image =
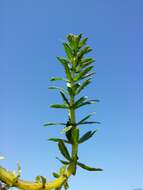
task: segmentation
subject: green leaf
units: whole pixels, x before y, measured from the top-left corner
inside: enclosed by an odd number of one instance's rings
[[[84,58],[80,60],[80,65],[83,66],[87,64],[90,64],[96,61],[92,58]]]
[[[67,160],[71,160],[70,155],[67,148],[66,147],[63,141],[61,140],[58,144],[59,149],[61,153]]]
[[[55,178],[59,178],[60,176],[58,173],[54,172],[52,173]]]
[[[46,183],[46,177],[42,176],[36,176],[35,180],[37,184],[38,183],[42,183],[43,187]]]
[[[96,74],[96,72],[92,72],[90,73],[89,73],[81,77],[81,79],[84,79],[89,77],[95,74]]]
[[[17,177],[19,178],[21,175],[21,169],[20,162],[18,162],[17,167]]]
[[[40,183],[41,181],[41,177],[40,176],[36,176],[35,179],[35,180],[36,183]]]
[[[57,157],[55,158],[60,161],[62,164],[67,165],[69,164],[69,162],[62,160]]]
[[[51,77],[50,81],[68,81],[66,79],[59,77]]]
[[[72,78],[70,68],[67,60],[63,58],[59,57],[56,58],[63,64],[66,74],[67,77],[71,82]]]
[[[66,103],[68,106],[69,104],[69,102],[67,98],[63,92],[61,90],[60,92],[61,96],[65,104]]]
[[[54,104],[50,105],[51,108],[55,108],[68,109],[68,106],[63,104]]]
[[[82,34],[77,35],[69,34],[68,34],[67,38],[71,47],[76,51],[78,48],[79,43],[82,36]]]
[[[95,60],[91,58],[83,58],[85,59],[80,59],[82,60],[78,62],[78,66],[76,68],[76,72],[80,72],[82,70],[84,70],[82,69],[92,64]]]
[[[80,87],[80,83],[76,83],[73,85],[74,91],[74,92]]]
[[[49,122],[43,125],[45,126],[45,127],[53,125],[66,125],[66,123],[58,122]]]
[[[62,141],[66,143],[70,144],[70,142],[64,139],[54,138],[50,138],[47,140],[51,141],[58,142]]]
[[[85,47],[79,52],[78,56],[78,60],[80,60],[83,56],[93,50],[88,46],[87,46]]]
[[[80,98],[76,101],[74,106],[76,107],[74,108],[79,108],[77,107],[81,106],[81,104],[82,104],[89,98],[86,96],[84,96]]]
[[[86,121],[88,119],[96,113],[94,112],[90,114],[85,117],[76,124],[79,125]]]
[[[100,122],[94,121],[89,121],[81,123],[82,125],[85,124],[102,124]]]
[[[77,161],[78,166],[79,166],[84,169],[90,171],[104,171],[102,169],[98,168],[93,168],[86,165],[82,163],[78,162]]]
[[[67,94],[69,93],[63,88],[55,86],[51,86],[49,87],[48,88],[48,89],[57,90],[59,90]]]
[[[93,131],[89,131],[84,134],[79,140],[78,143],[79,141],[79,145],[80,144],[86,141],[92,137],[95,133],[96,132],[98,131],[96,129],[95,131],[91,132]]]
[[[81,84],[80,85],[76,92],[76,94],[79,94],[85,87],[91,83],[91,81],[92,80],[88,79],[86,80]]]
[[[66,54],[70,61],[72,61],[73,57],[73,51],[67,43],[63,43],[63,44]]]
[[[77,81],[83,79],[83,77],[85,77],[88,72],[94,67],[92,66],[89,67],[83,70],[76,76],[74,80]]]
[[[79,104],[78,105],[76,108],[77,108],[87,105],[92,104],[96,104],[94,103],[99,102],[99,100],[87,100],[89,101],[82,102]]]
[[[72,131],[72,142],[75,144],[77,144],[79,139],[79,129],[78,128],[74,128]]]
[[[88,39],[87,37],[83,39],[79,44],[79,48],[83,47],[86,43]]]

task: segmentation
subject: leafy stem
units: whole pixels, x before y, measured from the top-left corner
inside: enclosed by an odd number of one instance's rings
[[[17,187],[18,189],[29,190],[38,190],[42,189],[49,190],[61,190],[63,186],[65,190],[69,187],[68,184],[68,180],[71,175],[75,175],[77,167],[78,166],[88,171],[102,171],[102,169],[98,168],[91,167],[83,163],[79,162],[78,149],[80,144],[84,143],[96,134],[97,130],[88,131],[80,137],[80,126],[83,125],[98,124],[99,122],[87,120],[94,114],[91,113],[84,117],[80,119],[80,121],[76,122],[76,109],[98,102],[98,100],[89,100],[87,96],[82,96],[78,98],[80,99],[74,98],[82,92],[91,82],[92,76],[96,73],[92,71],[94,59],[84,56],[92,50],[89,46],[86,45],[88,38],[82,38],[82,34],[77,35],[69,34],[67,37],[67,41],[63,44],[66,55],[66,57],[57,57],[58,60],[63,66],[66,78],[60,77],[52,77],[50,81],[62,81],[66,82],[66,87],[52,86],[48,89],[58,90],[63,102],[62,104],[57,103],[50,106],[51,108],[55,108],[68,110],[69,113],[67,122],[48,122],[43,126],[51,126],[60,125],[64,126],[63,131],[65,135],[65,138],[49,138],[50,141],[58,143],[57,144],[60,152],[64,159],[57,158],[62,164],[58,173],[53,171],[53,175],[56,179],[48,183],[44,176],[37,176],[34,182],[30,182],[24,181],[20,179],[21,171],[20,165],[18,165],[18,170],[16,174],[7,170],[0,166],[0,182],[4,183],[8,187]],[[5,158],[2,156],[0,156],[0,161]],[[70,146],[70,152],[68,146]]]

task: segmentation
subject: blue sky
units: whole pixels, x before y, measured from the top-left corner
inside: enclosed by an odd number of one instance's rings
[[[84,190],[88,189],[109,190],[131,190],[135,188],[143,188],[143,153],[142,149],[143,143],[143,123],[142,119],[143,109],[143,78],[142,74],[143,68],[143,27],[142,23],[143,17],[143,13],[142,8],[143,4],[142,0],[132,1],[134,0],[71,0],[50,1],[26,0],[23,1],[15,0],[0,1],[0,117],[0,128],[1,140],[0,153],[7,158],[1,164],[11,170],[14,170],[18,161],[20,161],[22,169],[22,178],[29,180],[34,179],[35,175],[46,175],[49,180],[52,179],[51,172],[57,170],[60,165],[55,157],[59,155],[56,144],[46,141],[47,137],[60,136],[61,127],[53,127],[46,129],[42,126],[45,121],[63,121],[67,117],[65,112],[48,108],[49,104],[61,101],[56,92],[48,90],[50,76],[63,76],[63,71],[61,65],[57,63],[56,56],[64,55],[61,43],[65,40],[65,36],[69,33],[73,33],[78,34],[82,32],[89,37],[89,44],[94,50],[91,54],[96,60],[95,66],[96,74],[91,85],[84,94],[92,98],[100,98],[100,103],[94,106],[89,107],[77,113],[77,119],[89,112],[96,111],[96,120],[103,122],[99,127],[99,131],[95,137],[80,147],[79,152],[81,161],[93,166],[101,167],[105,170],[100,173],[87,172],[79,169],[76,176],[70,180],[70,190],[80,189]],[[95,129],[97,126],[92,126],[88,129]],[[89,130],[84,128],[82,132]]]

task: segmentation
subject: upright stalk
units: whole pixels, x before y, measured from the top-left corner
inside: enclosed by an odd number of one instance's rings
[[[16,174],[7,170],[0,166],[0,181],[7,185],[5,186],[12,187],[17,187],[18,189],[29,190],[61,190],[64,185],[64,190],[67,190],[68,186],[68,180],[71,175],[75,175],[76,173],[77,166],[89,171],[102,171],[102,169],[98,168],[91,167],[79,162],[78,153],[78,148],[79,144],[83,143],[91,138],[95,134],[96,130],[92,131],[88,131],[81,136],[79,135],[80,125],[92,124],[96,124],[100,122],[92,121],[88,120],[93,114],[92,112],[77,122],[75,110],[84,106],[98,102],[95,100],[91,100],[84,96],[80,97],[81,98],[75,100],[75,96],[80,94],[81,91],[91,83],[91,76],[95,73],[90,71],[92,71],[94,59],[84,56],[92,50],[86,43],[88,38],[82,38],[82,34],[77,35],[69,34],[67,37],[67,42],[63,43],[66,57],[57,57],[59,62],[63,65],[66,77],[67,78],[56,77],[52,77],[50,81],[57,81],[62,80],[68,82],[66,88],[62,88],[58,86],[51,86],[50,89],[56,89],[60,90],[60,94],[63,100],[63,104],[52,104],[51,107],[53,108],[68,109],[69,113],[69,117],[67,122],[48,122],[43,126],[60,125],[64,126],[65,139],[57,138],[50,138],[49,140],[57,143],[60,152],[64,159],[58,158],[58,159],[62,164],[58,172],[53,172],[53,176],[57,178],[50,182],[48,182],[44,176],[36,176],[35,181],[31,182],[25,181],[20,179],[21,169],[20,165],[18,165],[17,173]],[[71,149],[71,152],[69,152],[69,144]],[[0,157],[0,160],[4,158]]]

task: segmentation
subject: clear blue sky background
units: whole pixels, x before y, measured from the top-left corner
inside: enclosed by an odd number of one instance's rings
[[[143,0],[71,0],[73,1],[62,0],[58,1],[54,0],[50,1],[26,0],[22,1],[16,0],[5,0],[0,2],[0,135],[1,144],[0,149],[0,153],[6,157],[6,161],[1,161],[1,164],[11,170],[16,169],[16,164],[20,159],[22,170],[22,177],[28,180],[34,179],[34,176],[39,174],[46,175],[48,179],[52,179],[51,172],[57,170],[61,164],[54,158],[59,155],[56,144],[46,141],[48,137],[60,136],[61,127],[54,127],[47,129],[42,126],[45,121],[61,121],[65,120],[66,113],[62,111],[49,108],[49,104],[61,101],[56,92],[48,90],[48,86],[51,85],[49,78],[55,75],[63,76],[63,71],[61,65],[57,63],[56,56],[64,55],[61,43],[65,40],[65,34],[72,33],[78,34],[82,32],[89,37],[89,43],[95,51],[91,55],[96,58],[95,68],[97,73],[92,84],[87,90],[85,94],[92,98],[98,98],[102,101],[98,104],[84,109],[85,113],[77,113],[79,119],[87,113],[97,111],[96,120],[101,121],[100,129],[98,133],[93,139],[82,145],[79,150],[81,161],[90,165],[103,168],[105,172],[97,173],[87,172],[79,169],[76,176],[70,180],[71,190],[79,189],[85,190],[89,189],[108,190],[131,190],[135,188],[143,187],[143,122],[142,118],[143,114],[143,29],[143,13],[142,9],[143,5]],[[89,129],[95,129],[97,126],[93,126],[82,129],[83,132]]]

